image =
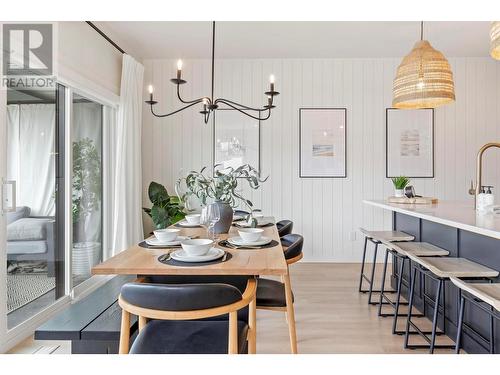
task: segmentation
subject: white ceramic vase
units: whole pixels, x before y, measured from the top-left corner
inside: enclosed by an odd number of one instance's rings
[[[399,198],[404,197],[404,189],[395,189],[395,194],[394,192],[395,197]]]

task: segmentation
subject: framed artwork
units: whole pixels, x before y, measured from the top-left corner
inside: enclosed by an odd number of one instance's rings
[[[220,169],[230,167],[237,168],[242,165],[249,164],[260,172],[260,120],[256,120],[244,115],[237,111],[232,109],[219,109],[213,113],[214,134],[213,141],[213,158],[214,164],[221,164]]]
[[[386,108],[386,178],[401,176],[413,178],[434,178],[434,112],[433,108],[427,109],[403,110],[391,108]]]
[[[346,170],[346,121],[347,108],[299,108],[299,178],[343,178],[347,177]]]

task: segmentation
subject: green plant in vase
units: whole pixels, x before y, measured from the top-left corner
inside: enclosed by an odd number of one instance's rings
[[[101,179],[101,160],[99,152],[92,139],[87,137],[78,141],[74,141],[72,145],[73,168],[72,187],[72,211],[73,233],[73,242],[79,242],[86,241],[85,234],[85,225],[86,219],[100,208],[102,184]]]
[[[410,180],[408,177],[402,176],[398,176],[400,177],[395,177],[391,178],[395,191],[395,197],[404,197],[404,191],[405,187],[409,184]]]
[[[199,171],[192,171],[185,177],[178,180],[177,184],[178,186],[184,181],[186,185],[186,193],[179,198],[185,202],[192,196],[197,197],[202,205],[206,205],[209,199],[213,200],[219,207],[221,218],[215,227],[216,233],[227,233],[231,225],[233,216],[233,209],[241,203],[253,211],[253,203],[242,195],[238,190],[239,181],[246,181],[252,189],[257,190],[268,177],[261,179],[258,171],[248,164],[243,165],[235,169],[230,167],[220,169],[221,164],[216,164],[213,169],[213,176],[209,177],[204,174],[207,168],[205,167]]]

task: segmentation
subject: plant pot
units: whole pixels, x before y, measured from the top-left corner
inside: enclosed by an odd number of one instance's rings
[[[91,268],[101,262],[101,243],[97,242],[78,242],[73,244],[72,259],[72,271],[73,275],[89,277],[91,274]]]
[[[216,234],[228,233],[233,221],[233,210],[231,206],[227,203],[222,201],[216,201],[214,202],[219,208],[220,216],[220,220],[216,223],[214,229]]]
[[[399,198],[404,197],[404,189],[395,189],[395,191],[394,196]]]

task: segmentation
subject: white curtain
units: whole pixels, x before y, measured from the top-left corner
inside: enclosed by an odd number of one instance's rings
[[[8,178],[17,181],[17,205],[30,207],[32,216],[55,216],[55,199],[54,195],[55,183],[55,162],[54,158],[55,142],[55,104],[23,104],[19,105],[8,105]]]
[[[116,152],[115,156],[116,160],[113,197],[113,223],[112,250],[115,254],[140,241],[143,237],[142,214],[142,182],[141,159],[141,132],[143,97],[143,83],[144,67],[128,55],[123,54],[120,102],[117,118],[116,136],[114,140]]]

